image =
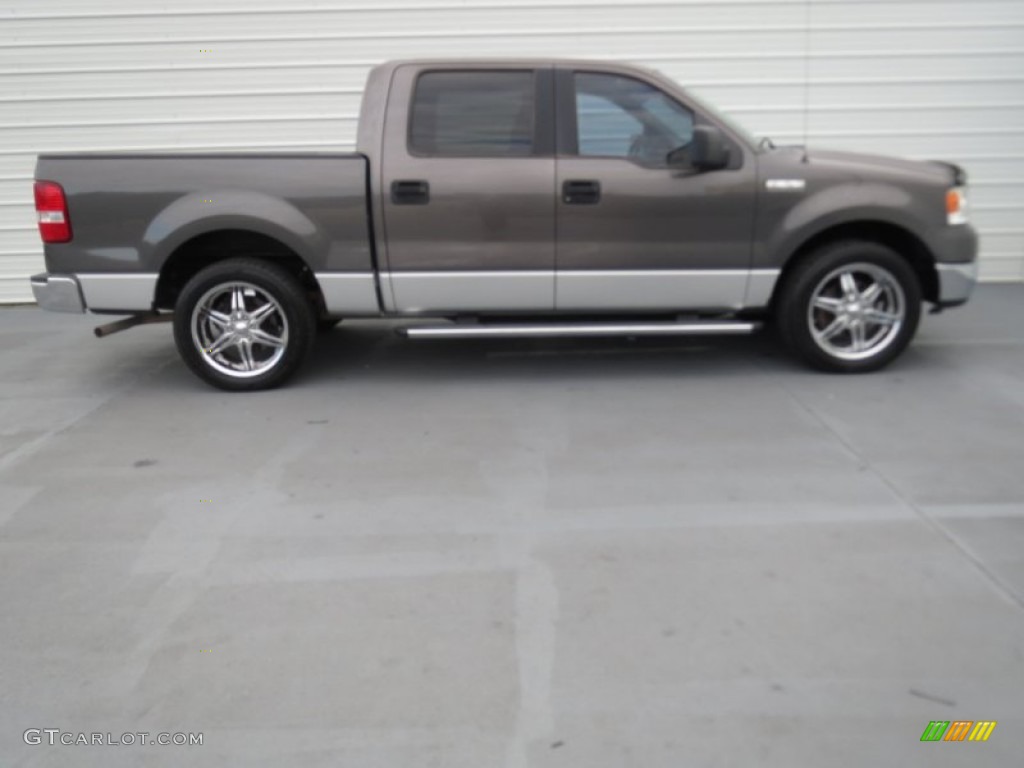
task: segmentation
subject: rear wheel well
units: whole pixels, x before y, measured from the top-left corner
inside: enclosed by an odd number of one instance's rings
[[[896,225],[883,222],[863,221],[838,225],[817,234],[801,245],[786,262],[773,296],[773,305],[781,293],[781,287],[799,264],[809,258],[820,248],[830,243],[846,240],[856,240],[876,242],[891,248],[909,263],[919,279],[923,298],[930,302],[937,302],[939,293],[938,277],[933,256],[924,243],[910,232]]]
[[[318,284],[312,271],[301,257],[281,242],[269,236],[245,230],[221,230],[200,235],[187,241],[174,250],[163,266],[156,287],[155,302],[158,309],[173,309],[179,295],[186,284],[201,270],[213,264],[232,258],[245,257],[262,259],[280,265],[295,276],[306,291],[318,316],[325,313],[324,300]]]

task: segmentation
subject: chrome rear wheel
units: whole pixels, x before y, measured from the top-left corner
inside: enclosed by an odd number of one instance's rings
[[[243,379],[261,375],[278,364],[284,356],[288,343],[288,321],[282,306],[272,295],[249,282],[231,281],[214,286],[203,294],[192,311],[191,328],[193,342],[204,353],[203,358],[207,365],[224,375]]]
[[[174,335],[179,352],[188,366],[197,376],[222,389],[236,391],[267,389],[281,384],[299,368],[310,352],[315,335],[316,319],[309,296],[299,277],[280,264],[255,258],[232,258],[206,267],[190,279],[177,298],[174,316]]]

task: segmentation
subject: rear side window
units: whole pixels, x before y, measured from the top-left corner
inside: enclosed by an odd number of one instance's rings
[[[532,155],[534,148],[534,74],[530,71],[512,71],[470,72],[447,71],[425,73],[418,78],[413,99],[409,136],[410,151],[420,155],[459,157],[515,157]]]

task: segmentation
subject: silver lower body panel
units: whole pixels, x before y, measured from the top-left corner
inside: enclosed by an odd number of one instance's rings
[[[81,313],[87,310],[131,313],[136,312],[147,312],[152,310],[158,277],[156,273],[134,274],[83,274],[61,275],[45,273],[31,277],[33,293],[40,308],[51,311]]]
[[[972,293],[978,277],[978,261],[962,263],[940,263],[936,265],[939,282],[939,303],[961,303],[967,300]]]
[[[136,312],[150,311],[153,306],[156,285],[159,277],[155,272],[142,274],[81,274],[76,276],[80,283],[84,300],[87,308],[94,311],[113,311]]]
[[[729,270],[598,270],[559,271],[556,276],[556,305],[558,310],[577,311],[659,311],[719,309],[737,310],[767,304],[779,274],[779,270],[760,270],[733,269]]]
[[[536,311],[541,312],[630,311],[729,310],[762,307],[768,304],[780,272],[776,269],[724,269],[720,270],[589,270],[385,272],[381,274],[381,286],[390,312],[414,314]]]
[[[509,311],[550,311],[554,310],[554,271],[474,271],[386,272],[381,275],[382,285],[391,291],[394,301],[394,312],[411,314],[430,313]]]
[[[336,317],[365,316],[375,316],[381,313],[377,291],[376,278],[372,272],[364,273],[316,273],[315,276],[320,286],[328,314]]]
[[[745,298],[743,304],[743,309],[758,309],[767,307],[770,303],[781,273],[781,269],[755,269],[749,271]]]
[[[382,273],[380,279],[383,296],[395,298],[390,311],[405,314],[427,313],[553,311],[666,311],[755,308],[768,304],[779,270],[642,270],[580,271],[426,272]],[[109,273],[68,275],[37,275],[32,278],[33,291],[41,308],[66,312],[102,311],[145,312],[152,310],[158,273]],[[381,313],[374,273],[316,273],[330,316],[375,316]],[[939,265],[952,269],[941,273],[944,299],[964,293],[967,276],[952,268],[966,265]]]
[[[44,273],[32,276],[30,280],[34,296],[39,307],[48,311],[72,313],[84,313],[86,308],[78,280],[74,276],[64,275],[52,275]]]

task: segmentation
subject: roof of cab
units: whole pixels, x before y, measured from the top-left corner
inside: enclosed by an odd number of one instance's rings
[[[597,69],[613,72],[644,72],[652,74],[661,74],[651,68],[620,61],[588,59],[531,58],[434,58],[389,60],[380,64],[375,68],[392,70],[405,66],[456,68],[460,67],[470,69],[527,67],[531,68],[550,67],[576,69]]]

